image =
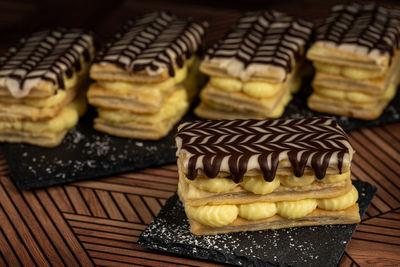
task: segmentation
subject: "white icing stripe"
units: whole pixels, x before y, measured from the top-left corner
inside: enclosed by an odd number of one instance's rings
[[[219,157],[222,163],[216,166],[218,172],[231,172],[232,168],[238,168],[241,159],[246,160],[246,165],[242,165],[241,170],[246,167],[245,172],[255,169],[259,170],[263,169],[258,161],[264,161],[267,167],[272,165],[272,159],[277,157],[279,161],[286,160],[294,164],[290,158],[291,152],[295,161],[316,170],[315,163],[322,168],[328,167],[324,164],[325,160],[331,168],[336,168],[341,160],[346,169],[349,167],[353,151],[344,132],[340,130],[335,121],[329,118],[311,118],[298,120],[267,120],[263,121],[249,120],[220,121],[213,123],[209,121],[196,121],[189,125],[182,127],[177,136],[178,143],[182,140],[182,145],[178,147],[178,154],[186,154],[188,162],[192,156],[196,158],[200,156],[211,157]],[[198,160],[196,166],[201,169],[205,168]],[[193,143],[193,134],[198,134],[198,138]],[[230,161],[226,160],[229,157],[233,157]],[[188,163],[184,162],[185,167],[188,167]],[[277,153],[274,157],[271,153]]]
[[[310,40],[313,25],[309,22],[291,17],[279,12],[273,11],[259,11],[257,12],[248,12],[240,19],[232,30],[222,39],[208,50],[206,54],[205,60],[218,64],[220,68],[226,69],[230,76],[241,78],[243,80],[248,80],[255,73],[270,70],[280,73],[282,81],[286,77],[287,73],[291,71],[298,57],[303,55],[305,45]]]
[[[58,29],[36,32],[22,39],[5,54],[0,57],[0,86],[7,87],[11,94],[15,97],[19,98],[27,96],[33,88],[43,81],[49,81],[53,83],[57,89],[60,88],[64,89],[64,76],[71,76],[73,72],[78,71],[77,67],[81,68],[81,59],[84,58],[89,62],[93,46],[92,36],[79,29],[74,29],[56,28]]]
[[[355,3],[338,4],[333,7],[330,14],[323,24],[316,29],[316,44],[332,47],[332,46],[340,50],[357,54],[366,55],[376,60],[378,64],[385,54],[392,54],[394,49],[399,48],[400,28],[400,9],[386,8],[375,3],[366,5]]]
[[[145,70],[148,75],[157,75],[168,69],[170,75],[174,77],[174,66],[181,64],[184,59],[189,57],[198,50],[203,41],[205,29],[209,25],[205,22],[196,22],[189,20],[176,18],[176,16],[166,12],[159,12],[147,14],[128,22],[124,27],[121,33],[118,33],[112,41],[100,52],[95,61],[101,64],[113,64],[123,69],[135,72]]]

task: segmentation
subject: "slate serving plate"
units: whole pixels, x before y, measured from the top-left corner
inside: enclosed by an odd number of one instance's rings
[[[29,189],[42,187],[93,178],[104,177],[138,169],[175,162],[175,153],[174,136],[176,132],[172,131],[169,135],[158,141],[146,141],[120,138],[96,131],[92,128],[95,112],[92,108],[66,136],[61,145],[55,148],[42,148],[27,144],[3,144],[1,148],[6,160],[13,180],[19,189]]]
[[[304,227],[285,229],[235,233],[211,236],[196,236],[190,233],[189,223],[184,212],[183,207],[176,194],[169,199],[156,218],[140,236],[138,243],[144,247],[217,262],[247,266],[337,266],[340,259],[346,247],[358,224],[344,225],[335,225]],[[360,181],[352,181],[359,192],[359,198],[360,216],[363,216],[377,189],[368,183]]]
[[[25,144],[3,144],[1,148],[9,167],[14,182],[21,189],[29,189],[59,184],[93,178],[104,177],[157,165],[176,163],[174,137],[176,133],[175,129],[164,138],[158,141],[144,141],[120,138],[97,132],[92,127],[95,112],[92,108],[80,121],[78,125],[68,133],[62,144],[55,148],[43,148]],[[400,90],[396,97],[377,120],[368,121],[336,116],[338,123],[347,131],[361,128],[391,123],[400,121]],[[311,89],[309,88],[296,95],[286,109],[283,118],[295,118],[316,116],[323,115],[307,109],[306,100]],[[185,121],[197,119],[191,111],[182,119]]]

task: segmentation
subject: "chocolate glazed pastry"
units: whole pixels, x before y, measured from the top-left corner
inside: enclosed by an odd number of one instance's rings
[[[300,88],[303,77],[309,74],[304,58],[304,54],[312,33],[313,24],[305,20],[293,17],[283,13],[272,10],[261,10],[263,11],[249,12],[245,13],[225,36],[208,50],[200,67],[201,71],[210,76],[210,81],[203,89],[200,95],[202,101],[194,112],[198,117],[210,119],[256,119],[277,118],[282,115],[293,94]]]
[[[57,28],[33,33],[22,39],[4,55],[0,57],[0,141],[15,143],[27,143],[40,146],[53,147],[59,145],[69,129],[73,127],[86,110],[86,104],[85,95],[88,84],[88,69],[94,54],[93,38],[91,34],[80,29]]]
[[[72,29],[58,28],[54,30],[48,30],[34,33],[20,40],[16,46],[10,49],[8,53],[0,57],[0,83],[4,80],[13,96],[18,97],[23,97],[29,94],[31,88],[37,84],[41,79],[52,83],[58,88],[65,89],[64,78],[64,74],[70,79],[75,71],[79,72],[82,68],[81,63],[81,54],[85,62],[90,62],[91,37],[85,31],[77,29]]]
[[[167,12],[156,12],[137,17],[130,21],[123,27],[122,31],[115,36],[98,55],[91,69],[91,77],[97,81],[90,88],[88,94],[89,103],[97,107],[99,116],[95,120],[94,129],[122,137],[142,139],[157,140],[165,136],[187,111],[203,79],[198,72],[199,61],[195,55],[202,46],[207,23],[178,17]]]
[[[205,57],[206,62],[215,59],[234,59],[241,63],[242,75],[251,69],[252,65],[268,65],[277,67],[284,70],[283,80],[293,69],[295,64],[303,54],[309,41],[312,30],[313,24],[305,20],[292,17],[280,12],[267,10],[265,11],[247,12],[224,38],[207,50]]]
[[[399,41],[400,27],[399,23],[400,15],[400,10],[386,8],[377,4],[367,5],[352,3],[347,5],[343,4],[337,5],[333,7],[329,16],[323,24],[317,28],[315,41],[323,41],[332,42],[338,45],[343,44],[354,44],[366,48],[368,54],[376,49],[383,53],[387,52],[392,56],[395,49],[399,47]]]
[[[176,64],[179,68],[183,68],[184,59],[190,58],[197,50],[202,41],[206,24],[186,19],[178,19],[172,14],[168,12],[158,12],[149,14],[129,21],[124,25],[122,31],[115,36],[114,40],[108,43],[105,49],[99,53],[95,60],[95,63],[107,63],[114,64],[123,69],[135,72],[146,70],[150,73],[158,73],[163,67],[167,67],[171,78],[175,75],[174,65]]]
[[[191,226],[191,232],[197,235],[209,235],[234,232],[286,228],[302,226],[332,224],[347,224],[359,222],[358,206],[356,202],[359,194],[350,181],[350,168],[352,157],[354,152],[344,132],[333,119],[326,117],[315,118],[283,120],[243,120],[199,121],[182,124],[176,136],[179,175],[178,192]]]
[[[182,141],[181,150],[185,150],[191,154],[188,165],[187,178],[194,180],[199,172],[196,166],[200,163],[207,177],[214,178],[221,170],[221,164],[224,158],[228,157],[229,170],[235,183],[241,182],[244,175],[248,170],[248,162],[251,157],[256,156],[261,170],[266,181],[272,181],[275,176],[280,158],[287,157],[292,165],[294,173],[297,177],[302,177],[307,164],[311,166],[317,178],[322,180],[332,157],[337,160],[338,173],[342,173],[342,167],[344,155],[349,153],[348,139],[343,131],[333,119],[321,117],[298,120],[269,120],[265,121],[247,120],[237,120],[214,123],[210,121],[187,124],[182,127],[177,135]]]
[[[307,58],[313,61],[316,72],[312,85],[315,90],[308,99],[309,108],[317,111],[369,120],[378,118],[392,99],[395,97],[399,81],[400,59],[399,52],[400,30],[400,10],[381,6],[376,3],[365,5],[355,3],[335,4],[324,23],[316,29],[316,37],[314,43],[307,52]]]

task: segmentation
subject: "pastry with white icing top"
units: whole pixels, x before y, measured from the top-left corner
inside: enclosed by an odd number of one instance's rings
[[[307,58],[313,61],[316,73],[312,83],[314,91],[308,100],[308,105],[311,109],[321,112],[352,117],[369,120],[378,118],[386,107],[396,94],[399,79],[400,61],[399,53],[400,31],[400,9],[382,7],[378,3],[364,5],[356,3],[345,3],[333,6],[330,14],[323,23],[316,30],[315,41],[307,52]]]
[[[94,129],[121,137],[151,140],[156,140],[165,136],[187,111],[203,79],[198,70],[199,61],[196,54],[203,45],[205,32],[207,26],[207,22],[198,22],[191,19],[184,19],[167,12],[156,12],[143,15],[128,21],[109,43],[99,52],[90,71],[90,77],[97,81],[91,85],[87,95],[89,103],[97,107],[99,116],[94,120]]]
[[[91,34],[79,29],[56,28],[52,30],[45,30],[33,33],[23,38],[5,54],[0,57],[0,141],[16,143],[24,142],[40,146],[53,147],[60,144],[68,130],[74,126],[85,109],[86,104],[84,100],[85,90],[88,84],[88,69],[94,54],[93,38]]]
[[[184,205],[194,234],[203,235],[242,231],[248,231],[312,225],[356,223],[360,221],[358,210],[356,189],[351,185],[350,174],[351,161],[354,151],[350,144],[346,135],[333,119],[326,117],[285,120],[244,120],[198,121],[185,123],[180,126],[176,138],[179,176],[178,193]],[[224,207],[230,207],[226,210],[230,217],[224,218]],[[237,215],[233,205],[238,208]]]
[[[304,62],[304,54],[312,33],[313,24],[304,20],[292,17],[280,12],[268,10],[245,13],[224,37],[207,50],[205,57],[200,67],[201,71],[210,77],[209,83],[204,87],[200,95],[202,102],[194,111],[197,116],[210,119],[255,119],[276,118],[281,116],[286,106],[291,99],[291,95],[299,89],[302,77],[307,74],[307,68]]]

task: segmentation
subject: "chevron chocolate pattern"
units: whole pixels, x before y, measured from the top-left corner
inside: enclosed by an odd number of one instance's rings
[[[20,191],[13,185],[5,159],[0,155],[0,266],[79,266],[186,266],[227,266],[216,263],[181,257],[175,254],[141,248],[136,241],[141,233],[154,218],[168,199],[175,193],[178,180],[178,173],[176,164],[149,169],[98,179],[28,191]],[[385,261],[389,266],[396,266],[400,260],[399,250],[400,244],[400,160],[400,124],[392,124],[381,127],[367,128],[349,133],[349,138],[356,151],[352,164],[352,179],[369,182],[379,189],[351,240],[338,266],[344,267],[357,266],[376,266]]]
[[[204,267],[227,266],[213,262],[193,259],[170,253],[146,249],[139,246],[137,242],[139,235],[153,219],[169,197],[175,193],[178,180],[178,174],[176,164],[76,183],[28,191],[20,191],[14,185],[4,158],[0,155],[0,266],[155,266],[199,266]],[[378,191],[346,249],[338,266],[345,267],[389,265],[394,267],[400,263],[400,123],[378,127],[366,128],[348,133],[350,141],[356,151],[352,163],[352,178],[370,183],[377,187]],[[90,10],[77,8],[75,16],[65,12],[60,12],[53,18],[63,22],[87,23],[87,19],[104,13],[101,20],[93,21],[96,31],[106,35],[105,25],[116,25],[121,21],[121,14],[130,14],[142,12],[157,7],[161,1],[144,1],[139,4],[133,1],[98,1],[97,5],[91,5]],[[239,15],[242,5],[233,1],[229,8],[209,8],[213,2],[209,1],[184,6],[181,1],[170,1],[167,6],[178,13],[187,13],[200,15],[208,19],[213,28],[209,35],[211,41],[218,40]],[[14,27],[17,20],[21,26],[31,22],[38,23],[48,22],[48,16],[44,16],[38,0],[28,5],[16,5],[14,1],[3,1],[0,11],[4,23],[2,27]],[[296,9],[311,18],[319,18],[323,16],[319,11],[335,1],[313,1],[313,8],[297,5]],[[274,7],[284,10],[293,8],[284,1],[274,1]],[[18,30],[9,31],[10,38],[15,38]],[[2,41],[2,48],[6,47]]]
[[[117,34],[112,42],[107,44],[105,49],[96,57],[96,62],[105,64],[110,63],[126,70],[135,72],[145,70],[150,74],[156,75],[166,68],[168,69],[170,76],[174,76],[174,65],[182,67],[184,59],[189,57],[198,50],[199,46],[202,44],[207,24],[206,22],[195,22],[191,20],[180,19],[169,13],[164,12],[158,13],[151,13],[130,21],[124,26],[122,32]]]
[[[58,28],[54,30],[47,30],[34,33],[22,39],[4,55],[0,57],[0,84],[5,84],[13,95],[17,97],[21,97],[29,94],[30,89],[41,80],[50,81],[61,89],[65,89],[64,80],[64,76],[72,77],[74,71],[79,71],[81,68],[81,58],[83,57],[85,61],[90,61],[90,51],[93,43],[92,36],[79,29],[72,29]]]
[[[312,167],[317,178],[321,179],[325,176],[328,166],[335,167],[342,171],[343,163],[348,169],[353,151],[344,132],[332,118],[319,118],[284,120],[266,120],[262,121],[252,120],[208,121],[200,121],[184,124],[177,135],[178,154],[188,154],[188,169],[187,177],[194,180],[200,168],[210,178],[216,177],[218,173],[222,171],[230,173],[232,178],[236,183],[240,182],[247,171],[254,169],[263,171],[265,180],[269,181],[273,180],[280,161],[285,160],[290,161],[295,175],[301,177],[306,166]],[[223,161],[228,162],[225,167]]]
[[[243,64],[243,70],[253,64],[270,65],[280,67],[287,73],[291,71],[297,59],[304,53],[305,47],[311,36],[313,24],[301,19],[297,19],[275,11],[260,11],[256,12],[249,12],[239,19],[237,23],[227,35],[207,51],[206,56],[206,60],[222,58],[234,58]]]
[[[400,9],[391,9],[380,6],[376,4],[362,5],[353,3],[335,5],[331,10],[330,16],[326,19],[325,23],[318,27],[316,31],[316,40],[332,42],[336,44],[354,44],[366,48],[368,52],[376,49],[383,53],[388,53],[392,55],[395,49],[399,47],[400,29]]]

